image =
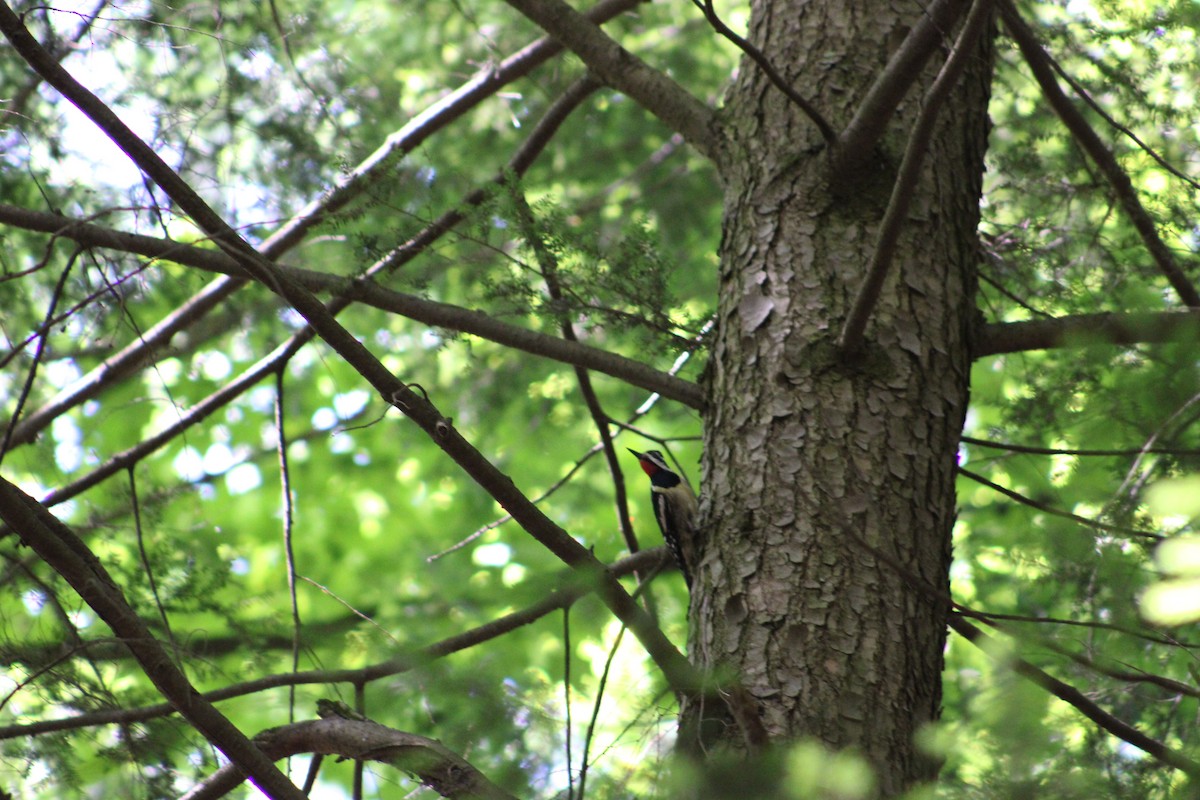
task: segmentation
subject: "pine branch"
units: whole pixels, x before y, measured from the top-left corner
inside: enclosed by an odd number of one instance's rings
[[[999,5],[1001,16],[1047,100],[1060,119],[1108,180],[1117,198],[1158,267],[1187,307],[1200,307],[1200,293],[1179,266],[1172,252],[1159,235],[1154,221],[1142,205],[1130,178],[1096,132],[1062,90],[1055,76],[1051,60],[1010,0],[1000,0]]]
[[[334,188],[302,209],[294,220],[283,226],[263,243],[262,253],[275,260],[299,244],[309,231],[365,192],[381,175],[386,175],[397,157],[412,150],[512,81],[525,76],[563,50],[561,44],[543,37],[497,64],[482,68],[464,84],[423,111],[394,133]],[[190,327],[247,284],[241,273],[218,278],[119,352],[110,357],[45,406],[30,414],[14,431],[13,445],[25,444],[63,412],[99,394],[106,387],[136,372],[163,350],[177,333]],[[603,0],[587,12],[587,17],[597,23],[609,20],[645,0]],[[534,156],[534,149],[524,145],[513,162]],[[511,168],[521,173],[522,168],[512,163]]]
[[[1185,649],[1200,649],[1200,642],[1191,642],[1158,633],[1151,633],[1115,623],[1092,620],[1081,620],[1044,616],[1015,614],[973,610],[969,610],[968,616],[999,628],[995,623],[1009,622],[1072,627],[1116,632],[1150,643]],[[959,604],[955,604],[957,609],[967,614],[968,608]]]
[[[188,328],[246,284],[235,261],[224,253],[146,236],[117,231],[70,218],[0,204],[0,222],[69,238],[85,244],[130,252],[152,258],[163,258],[230,276],[215,281],[162,321],[20,422],[13,432],[13,446],[29,443],[57,417],[136,371],[155,353],[160,352],[178,331]],[[363,280],[349,288],[349,278],[334,279],[324,272],[292,273],[289,278],[311,290],[334,293],[363,292],[358,298],[339,297],[330,307],[335,314],[352,298],[433,325],[476,335],[517,349],[612,374],[613,369],[651,381],[644,388],[698,408],[703,399],[698,386],[663,374],[646,366],[599,349],[562,343],[559,339],[500,322],[484,314],[389,291]],[[482,188],[466,196],[458,208],[447,211],[412,238],[365,271],[366,276],[390,272],[418,256],[465,217],[464,207],[479,204],[487,194]],[[557,130],[565,115],[584,96],[574,89],[550,108],[507,164],[507,170],[520,176],[529,168]],[[272,237],[263,251],[265,255],[295,244],[290,236]],[[298,347],[281,349],[279,358],[286,358],[311,337],[311,331],[293,337]]]
[[[1036,646],[1045,648],[1069,660],[1080,667],[1098,675],[1125,683],[1142,684],[1156,687],[1173,695],[1196,698],[1200,698],[1200,688],[1175,680],[1141,670],[1132,670],[1120,669],[1061,645],[1049,638],[1040,636],[1029,637]],[[997,622],[989,621],[990,625],[996,629],[1011,635],[1007,628]]]
[[[356,669],[318,670],[280,673],[234,684],[202,694],[208,702],[218,702],[283,687],[345,683],[357,685],[392,677],[429,663],[437,659],[490,641],[571,605],[591,592],[594,587],[570,575],[540,600],[527,607],[406,654],[401,654],[383,662]],[[177,711],[172,705],[164,703],[140,707],[87,712],[66,717],[0,727],[0,741],[111,724],[129,724],[169,716]],[[615,577],[675,567],[665,548],[661,546],[644,550],[613,563],[608,569]]]
[[[957,473],[971,480],[1019,503],[1051,515],[1066,519],[1092,529],[1125,536],[1133,536],[1158,541],[1166,538],[1162,534],[1109,524],[1075,514],[1041,502],[1015,491],[1002,486],[970,470],[960,467]]]
[[[497,64],[484,66],[462,85],[416,115],[345,176],[331,190],[302,209],[294,220],[264,241],[263,252],[273,256],[291,249],[313,228],[358,197],[378,180],[391,174],[390,169],[397,159],[413,151],[435,134],[505,86],[526,75],[563,51],[563,45],[549,37],[537,40]],[[599,25],[637,6],[646,0],[603,0],[582,15],[594,25]]]
[[[959,438],[963,443],[1016,453],[1040,455],[1062,455],[1090,457],[1137,456],[1149,453],[1194,456],[1200,455],[1200,449],[1194,448],[1162,447],[1153,447],[1105,449],[1053,448],[992,441],[964,435]]]
[[[576,366],[575,371],[580,391],[597,432],[615,490],[614,497],[617,520],[627,547],[631,553],[639,551],[639,543],[631,524],[620,462],[613,444],[609,416],[604,411],[587,369]],[[532,250],[546,286],[547,295],[553,304],[564,300],[558,258],[543,241],[537,227],[537,220],[521,185],[509,185],[505,187],[515,206],[518,232]],[[562,319],[559,325],[564,341],[578,342],[573,323],[568,319]]]
[[[396,377],[307,290],[285,278],[274,265],[245,241],[173,170],[108,107],[57,64],[41,48],[6,4],[0,4],[0,28],[17,50],[59,92],[82,111],[220,247],[235,260],[250,278],[263,284],[284,299],[343,360],[419,428],[481,488],[511,513],[515,521],[536,541],[578,573],[581,579],[594,581],[597,593],[613,614],[629,628],[673,688],[688,695],[705,694],[729,706],[751,740],[758,740],[761,730],[754,712],[754,700],[738,685],[719,685],[695,669],[591,552],[544,514],[513,482],[468,441],[425,395]]]
[[[1120,122],[1093,98],[1080,82],[1067,72],[1056,59],[1051,58],[1050,63],[1054,71],[1089,108],[1109,125],[1132,141],[1136,146],[1168,172],[1194,189],[1200,192],[1200,183],[1171,162],[1154,148],[1141,139],[1131,128]]]
[[[277,800],[303,800],[303,795],[229,720],[199,694],[130,606],[109,574],[85,543],[45,508],[4,478],[0,477],[0,517],[20,535],[23,542],[65,579],[80,596],[128,647],[149,679],[174,708],[234,763],[250,775],[261,790]],[[11,11],[4,5],[0,10],[0,25],[5,24]]]
[[[1104,710],[1074,687],[1059,680],[1024,660],[1004,658],[1004,665],[1076,708],[1103,729],[1145,752],[1163,763],[1181,770],[1193,777],[1200,777],[1200,764],[1177,751],[1170,748]],[[946,604],[951,610],[947,617],[948,626],[980,648],[991,657],[996,658],[997,649],[987,644],[989,637],[970,623],[967,619],[977,619],[988,623],[989,615],[975,611],[955,602],[948,592],[931,584],[923,577],[910,570],[891,555],[871,545],[856,532],[850,531],[850,540],[890,568],[915,590],[928,597]]]
[[[1142,750],[1157,760],[1184,772],[1193,778],[1200,778],[1200,764],[1146,734],[1103,709],[1079,690],[1022,659],[1006,659],[1005,663],[1014,671],[1075,708],[1102,728],[1122,740]],[[988,645],[989,637],[958,614],[951,614],[948,621],[951,628],[991,657],[995,658],[996,649]]]
[[[275,268],[281,277],[312,292],[326,293],[342,301],[355,301],[429,325],[469,334],[528,353],[606,374],[695,408],[703,407],[703,395],[699,386],[618,354],[503,322],[485,313],[388,289],[367,278],[349,278],[318,271],[275,264]],[[222,252],[143,235],[127,233],[57,215],[0,204],[0,222],[16,227],[53,234],[85,245],[114,249],[228,275],[242,273],[236,260]],[[121,369],[110,359],[108,368],[92,372],[82,381],[24,419],[13,431],[12,445],[27,444],[58,416],[137,366],[132,355],[120,359]],[[411,242],[399,249],[410,258],[432,243],[432,234],[422,234],[419,243]],[[212,284],[204,295],[206,308],[211,307],[213,297],[225,298],[224,292],[212,292]],[[426,229],[437,232],[449,229],[452,221],[441,219]],[[399,257],[393,253],[369,271],[380,272],[382,264],[395,265]],[[159,324],[142,338],[158,337]],[[186,317],[193,322],[198,315],[192,311]]]
[[[81,110],[224,251],[235,260],[244,273],[282,297],[339,356],[385,398],[428,435],[478,485],[507,510],[530,536],[568,565],[597,583],[597,592],[615,616],[628,626],[674,688],[692,694],[708,682],[687,660],[588,549],[540,511],[523,492],[460,433],[429,399],[395,376],[305,288],[292,282],[247,242],[107,106],[49,57],[6,4],[0,4],[0,28],[18,51],[60,93]]]

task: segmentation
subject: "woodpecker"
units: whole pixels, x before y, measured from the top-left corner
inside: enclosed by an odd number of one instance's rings
[[[697,556],[697,533],[698,503],[692,487],[675,472],[670,469],[660,451],[651,450],[644,453],[629,449],[638,459],[642,468],[651,480],[651,498],[656,518],[666,543],[679,566],[689,590],[692,584],[692,572]]]

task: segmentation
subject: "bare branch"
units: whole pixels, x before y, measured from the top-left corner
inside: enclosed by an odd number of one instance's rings
[[[286,425],[285,382],[286,365],[281,363],[280,368],[275,371],[274,419],[282,509],[282,535],[292,627],[291,655],[292,659],[291,669],[298,672],[302,642],[302,622],[297,594],[297,576],[294,541],[295,525],[295,513]],[[295,693],[293,688],[288,697],[289,721],[294,721]]]
[[[29,414],[14,427],[11,443],[13,447],[29,443],[56,418],[66,411],[99,394],[105,387],[116,383],[140,369],[166,347],[175,335],[201,319],[248,282],[243,277],[221,277],[209,283],[206,287],[141,335],[136,340],[108,358],[44,405]]]
[[[1050,319],[984,325],[977,333],[973,349],[973,359],[993,355],[1043,349],[1089,347],[1102,345],[1121,346],[1146,343],[1194,342],[1200,332],[1200,310],[1183,311],[1084,314]]]
[[[186,430],[199,423],[256,384],[292,357],[299,348],[311,341],[313,335],[308,328],[290,338],[273,352],[257,362],[232,381],[176,417],[172,424],[155,434],[144,438],[137,444],[111,457],[91,472],[51,491],[42,499],[49,508],[66,501],[97,485],[112,475],[137,463]],[[0,528],[0,539],[7,533]]]
[[[877,242],[864,278],[843,327],[838,344],[844,356],[854,356],[861,347],[865,327],[881,293],[884,282],[893,260],[896,244],[909,209],[938,113],[957,82],[968,61],[976,51],[975,46],[991,17],[991,0],[974,0],[973,7],[949,57],[923,98],[921,110],[910,134],[904,156],[896,177],[887,209],[879,228]]]
[[[1178,265],[1173,253],[1161,239],[1154,221],[1142,205],[1128,174],[1121,168],[1116,158],[1059,86],[1049,57],[1010,0],[1000,0],[999,9],[1005,24],[1049,103],[1067,128],[1100,169],[1112,187],[1120,203],[1158,267],[1185,304],[1190,307],[1200,307],[1200,293]]]
[[[45,317],[45,322],[41,327],[44,333],[39,337],[37,346],[26,376],[8,423],[5,427],[3,438],[0,442],[0,462],[4,458],[13,443],[15,429],[31,390],[50,335],[49,326],[62,295],[68,277],[80,253],[78,247],[70,256],[55,285]]]
[[[538,25],[580,57],[590,70],[607,84],[627,95],[679,134],[702,154],[715,161],[721,161],[720,144],[714,113],[677,83],[624,48],[593,23],[561,0],[508,0],[509,4]]]
[[[1200,643],[1185,641],[1157,633],[1151,633],[1115,623],[1092,620],[1078,620],[1045,616],[1036,616],[972,610],[966,615],[985,622],[994,627],[996,622],[1009,622],[1077,627],[1099,630],[1113,631],[1151,643],[1186,649],[1200,649]],[[968,609],[964,606],[956,604],[957,609],[967,613]],[[1012,635],[1011,631],[1004,630]]]
[[[254,737],[254,741],[272,758],[277,760],[301,753],[331,755],[386,763],[413,774],[424,784],[446,798],[469,800],[516,800],[513,796],[496,786],[471,764],[436,740],[386,727],[373,721],[332,716],[324,719],[307,721],[269,729]],[[225,796],[245,779],[236,765],[226,765],[183,796],[182,800],[214,800]]]
[[[52,39],[45,45],[55,58],[60,60],[75,51],[79,43],[90,34],[102,11],[110,4],[111,0],[100,0],[91,11],[77,15],[81,22],[70,35],[61,39]],[[35,98],[42,81],[40,76],[34,75],[14,92],[10,89],[0,112],[0,119],[8,115],[24,116],[31,99]],[[14,127],[4,132],[13,134],[0,141],[0,151],[9,150],[20,128]]]
[[[1098,661],[1059,644],[1050,638],[1039,636],[1029,637],[1037,645],[1060,655],[1081,667],[1099,675],[1126,683],[1143,684],[1154,686],[1172,694],[1196,698],[1200,698],[1200,688],[1175,680],[1141,670],[1125,670]],[[1003,624],[989,620],[989,624],[997,630],[1013,635]]]
[[[856,110],[853,118],[837,138],[831,171],[836,175],[851,172],[870,158],[889,121],[915,81],[919,78],[924,65],[950,31],[969,4],[969,0],[936,0],[925,8],[923,13],[877,78]]]

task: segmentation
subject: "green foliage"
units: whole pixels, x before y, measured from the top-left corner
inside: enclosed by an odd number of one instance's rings
[[[1027,353],[980,360],[973,371],[973,402],[965,433],[982,439],[1048,449],[1042,454],[963,445],[964,466],[1038,504],[1021,506],[966,477],[960,481],[960,519],[955,541],[954,596],[972,608],[1020,617],[1000,624],[1013,643],[1011,653],[1086,691],[1105,709],[1193,756],[1198,744],[1183,714],[1163,713],[1163,703],[1192,708],[1196,700],[1117,675],[1156,674],[1194,683],[1184,630],[1159,632],[1144,625],[1145,601],[1157,586],[1153,536],[1191,530],[1186,510],[1148,503],[1146,490],[1164,479],[1194,474],[1200,466],[1192,410],[1199,379],[1191,346],[1162,345]],[[1019,320],[1095,311],[1159,310],[1173,303],[1107,183],[1061,129],[1014,50],[1003,50],[991,111],[994,123],[983,227],[990,258],[984,263],[981,304],[989,320]],[[946,702],[954,741],[942,793],[949,797],[1187,797],[1183,782],[1134,749],[1088,727],[1074,710],[1018,683],[954,639],[947,655]],[[1187,123],[1195,101],[1174,82],[1197,69],[1194,31],[1174,18],[1181,8],[1153,13],[1130,4],[1038,5],[1039,31],[1066,73],[1112,118],[1173,166],[1185,166],[1197,150],[1195,127]],[[1169,244],[1185,264],[1195,247],[1194,190],[1096,112],[1088,117],[1114,149]],[[1111,527],[1100,529],[1046,511],[1061,510]]]
[[[243,3],[181,16],[156,7],[141,17],[114,11],[88,34],[83,60],[66,64],[151,137],[204,195],[253,236],[264,238],[476,66],[508,56],[535,33],[502,6],[409,8],[330,4],[283,12],[290,53],[266,5]],[[308,347],[286,363],[283,397],[301,638],[299,669],[354,669],[408,654],[539,599],[558,582],[558,562],[502,517],[500,510],[395,411],[363,391],[359,376],[320,347]],[[290,670],[292,638],[273,386],[266,379],[136,463],[137,504],[124,471],[56,509],[92,547],[169,651],[178,648],[197,687],[211,689]],[[660,220],[677,217],[680,198],[667,180],[695,159],[682,150],[644,167],[649,182],[609,185],[661,148],[665,135],[621,98],[603,92],[597,103],[575,114],[522,185],[557,204],[538,203],[540,227],[560,241],[562,274],[591,343],[667,367],[698,319],[712,311],[715,277],[667,289],[676,262],[712,259],[718,207],[692,208],[690,224],[663,231]],[[365,700],[370,717],[396,728],[440,737],[511,791],[550,794],[564,783],[561,619],[552,616],[508,635],[499,647],[479,648],[368,684]],[[572,369],[376,311],[355,308],[342,319],[407,380],[416,381],[473,441],[534,497],[552,488],[594,442],[594,423],[579,405]],[[40,438],[5,455],[4,475],[35,491],[66,485],[179,420],[281,343],[295,323],[266,292],[250,287],[186,330],[152,367],[64,415]],[[362,200],[331,215],[285,262],[322,271],[353,274],[407,240],[497,171],[569,77],[541,72],[393,165]],[[3,607],[3,725],[154,704],[160,698],[99,620],[8,536]],[[86,791],[133,797],[171,796],[214,767],[203,740],[175,717],[5,741],[0,786],[47,798]],[[60,305],[85,303],[51,331],[25,414],[128,345],[211,280],[197,270],[106,253],[85,255],[73,269]],[[26,177],[2,170],[6,202],[41,210],[47,192],[54,210],[92,216],[97,224],[204,243],[188,222],[153,206],[165,198],[123,173],[93,171],[81,124],[59,131],[52,122],[68,113],[50,92],[30,102]],[[526,254],[511,229],[479,233],[467,224],[387,281],[402,290],[490,312],[554,336],[563,315],[539,300],[516,308],[498,293]],[[638,751],[662,757],[673,709],[661,705],[662,682],[627,640],[608,679],[608,698],[591,747],[593,790],[619,797],[627,785],[653,786]],[[0,284],[9,341],[39,327],[70,247],[6,227],[0,265],[10,275],[46,261],[38,274]],[[549,514],[608,561],[626,552],[612,514],[611,485],[600,460],[593,458],[542,503]],[[592,601],[572,612],[573,766],[615,629]],[[315,699],[332,695],[354,701],[351,686],[319,685],[258,692],[220,705],[248,733],[313,715]],[[682,584],[669,575],[654,589],[664,622],[682,642]],[[611,414],[625,416],[646,394],[600,377],[594,385]],[[33,357],[31,341],[0,377],[9,412]],[[697,432],[694,418],[660,404],[650,426],[662,434]],[[729,64],[669,55],[715,87]],[[621,25],[667,53],[658,21]],[[27,20],[59,35],[71,16],[42,10]],[[695,163],[680,185],[709,185],[711,169]],[[652,543],[649,510],[638,505],[639,533]],[[583,163],[566,188],[554,166]],[[536,275],[516,271],[532,293],[544,291]],[[380,767],[381,792],[393,791],[398,779]],[[40,148],[47,148],[66,169],[50,170]],[[327,781],[348,782],[350,771],[330,768]],[[62,653],[76,636],[94,645]],[[25,74],[8,59],[4,73]]]
[[[545,197],[529,203],[518,177],[510,171],[505,173],[503,187],[492,192],[475,214],[475,234],[482,243],[497,236],[515,236],[518,247],[509,249],[502,240],[492,246],[499,253],[504,253],[509,267],[484,276],[482,288],[503,314],[535,317],[543,330],[558,330],[565,324],[574,325],[582,336],[600,342],[630,331],[637,333],[636,343],[659,356],[687,345],[703,323],[681,307],[667,280],[681,271],[666,259],[653,226],[648,218],[636,213],[622,220],[619,230],[613,232],[611,223],[567,211],[559,198]],[[547,295],[546,281],[553,280],[560,289],[555,297]],[[551,265],[541,266],[540,258],[550,258]],[[548,266],[553,272],[548,276],[543,273]],[[532,218],[526,221],[526,206]]]
[[[588,797],[672,797],[695,776],[669,761],[676,708],[656,668],[593,598],[572,607],[568,647],[560,611],[452,656],[427,661],[420,650],[542,600],[559,585],[561,564],[515,525],[440,450],[323,345],[307,345],[284,365],[282,398],[268,375],[135,463],[55,508],[100,558],[141,616],[203,691],[292,672],[294,633],[283,520],[290,516],[299,627],[298,670],[351,670],[402,658],[412,666],[366,683],[363,706],[372,720],[440,739],[516,795],[551,797],[567,788],[567,712],[575,787],[589,720]],[[940,784],[912,797],[1188,797],[1183,780],[1012,673],[1018,657],[1078,687],[1116,716],[1195,757],[1196,697],[1129,676],[1156,675],[1195,686],[1194,630],[1145,626],[1196,619],[1193,488],[1170,494],[1200,472],[1194,410],[1200,382],[1192,345],[1038,351],[977,361],[967,435],[1054,452],[962,446],[963,466],[1034,502],[1024,505],[964,476],[951,589],[967,607],[1019,618],[1001,622],[1001,652],[984,653],[958,638],[947,648],[944,722],[925,735],[947,766]],[[322,3],[258,4],[106,6],[100,21],[29,2],[14,4],[34,32],[252,240],[261,242],[477,69],[493,67],[539,34],[503,3]],[[526,175],[492,191],[466,221],[381,282],[389,288],[468,308],[553,337],[570,321],[584,342],[666,370],[715,314],[721,197],[713,169],[624,96],[603,88],[569,118]],[[1109,189],[1043,102],[1014,50],[1001,43],[984,211],[981,313],[991,323],[1097,311],[1161,310],[1175,304]],[[614,487],[572,367],[370,308],[351,306],[339,319],[402,379],[419,385],[447,418],[562,526],[606,562],[627,554],[613,508]],[[1091,112],[1181,262],[1197,250],[1195,189],[1164,166],[1197,162],[1195,6],[1100,2],[1038,4],[1039,33],[1078,85],[1163,161]],[[179,308],[214,278],[197,269],[96,247],[74,255],[71,243],[7,224],[0,233],[0,394],[7,419],[17,408],[59,276],[71,266],[21,418],[25,419]],[[165,351],[4,455],[3,475],[39,496],[80,479],[199,408],[301,327],[265,288],[247,287],[177,334]],[[580,68],[566,59],[549,63],[388,163],[360,198],[325,217],[281,262],[330,274],[358,275],[493,178]],[[0,727],[150,705],[161,698],[119,643],[64,582],[6,533],[0,543]],[[0,194],[7,204],[215,248],[9,52],[0,69],[12,113],[0,130]],[[202,738],[175,715],[3,739],[0,788],[26,796],[172,797],[214,769],[215,755]],[[648,4],[608,26],[624,44],[714,103],[737,59],[684,5]],[[801,743],[763,769],[764,784],[782,797],[870,797],[871,777],[857,757]],[[219,705],[248,734],[313,715],[317,698],[355,700],[353,683],[329,681],[255,691]],[[662,401],[637,426],[665,439],[690,472],[697,461],[697,415]],[[661,625],[675,643],[686,642],[687,598],[680,578],[665,573],[648,589]],[[593,373],[598,401],[612,420],[631,420],[647,392]],[[643,545],[658,543],[641,475],[624,462],[634,525]],[[377,797],[402,797],[415,784],[376,764]],[[745,796],[745,765],[713,764],[714,773]],[[290,506],[283,499],[276,401],[287,442]],[[563,297],[551,298],[537,248],[553,255]],[[321,774],[343,793],[353,778],[348,764]],[[703,349],[682,372],[698,380]],[[534,214],[522,225],[517,189]],[[1137,532],[1175,536],[1162,546]]]
[[[666,778],[667,792],[656,796],[679,797],[684,796],[718,800],[752,797],[764,800],[859,800],[875,796],[876,788],[872,768],[863,758],[850,751],[832,752],[820,742],[804,739],[785,748],[770,749],[750,757],[725,753],[712,753],[703,762],[678,756],[669,762],[670,771]]]

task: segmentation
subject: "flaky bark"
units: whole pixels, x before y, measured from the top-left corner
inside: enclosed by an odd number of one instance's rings
[[[889,274],[873,312],[860,356],[848,363],[836,346],[837,334],[869,263],[895,171],[925,92],[945,55],[936,54],[896,113],[867,168],[831,176],[829,154],[810,123],[754,70],[744,66],[729,94],[726,119],[731,138],[723,241],[719,330],[711,364],[704,470],[706,547],[691,616],[691,657],[703,665],[732,667],[763,706],[763,722],[772,738],[816,737],[832,747],[855,747],[874,764],[885,796],[936,774],[936,764],[918,753],[913,734],[938,715],[947,607],[937,598],[946,588],[954,510],[955,451],[968,401],[969,330],[974,312],[976,233],[986,135],[990,45],[983,44],[938,119]],[[845,124],[920,12],[920,5],[865,0],[789,3],[754,2],[750,38],[837,127]],[[701,709],[685,708],[684,731],[693,730]],[[912,575],[940,591],[924,593],[913,586]],[[706,725],[699,735],[707,739],[725,729]]]

